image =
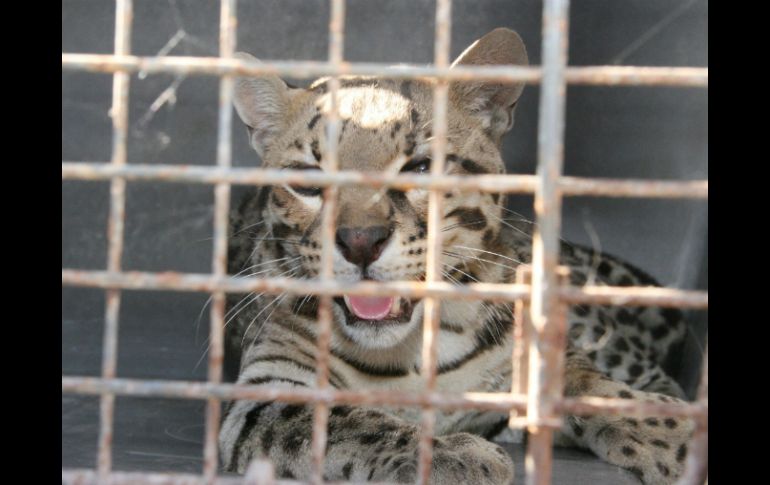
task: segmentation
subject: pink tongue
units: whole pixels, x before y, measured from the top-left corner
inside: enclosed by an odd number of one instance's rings
[[[387,316],[393,303],[395,297],[374,297],[348,296],[348,300],[350,308],[355,315],[362,319],[371,320],[379,320]]]

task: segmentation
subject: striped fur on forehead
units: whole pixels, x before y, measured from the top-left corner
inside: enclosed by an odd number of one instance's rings
[[[419,152],[427,154],[430,150],[432,136],[433,87],[427,83],[415,80],[392,80],[362,77],[347,77],[342,79],[338,97],[338,107],[341,120],[339,147],[339,161],[341,169],[372,171],[384,170],[399,154],[409,158]],[[322,156],[325,145],[323,114],[329,112],[331,105],[331,95],[328,91],[328,81],[321,79],[307,89],[295,89],[286,113],[287,123],[271,144],[263,158],[264,165],[281,167],[292,157],[323,164]],[[490,139],[482,123],[462,106],[450,102],[447,115],[449,144],[453,149],[447,159],[451,163],[457,163],[466,174],[502,173],[503,167],[495,141]]]

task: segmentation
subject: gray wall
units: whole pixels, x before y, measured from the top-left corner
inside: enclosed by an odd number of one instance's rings
[[[567,175],[628,178],[695,179],[708,177],[708,126],[706,89],[570,87],[567,95],[565,169]],[[563,230],[565,239],[599,247],[641,266],[665,284],[682,288],[707,288],[707,202],[578,198],[565,200]],[[583,0],[572,4],[569,59],[571,65],[600,65],[707,66],[707,0]],[[215,162],[218,79],[207,77],[177,79],[166,74],[131,79],[129,163],[210,165]],[[123,267],[127,270],[209,272],[211,267],[212,187],[132,182],[128,187]],[[126,377],[205,378],[205,363],[195,367],[206,346],[207,316],[195,327],[207,295],[127,291],[122,308],[118,374]],[[434,2],[421,0],[348,0],[345,52],[348,61],[431,63],[433,50]],[[261,59],[324,60],[327,52],[328,4],[320,0],[239,1],[238,47]],[[179,30],[185,34],[169,54],[213,56],[217,53],[218,3],[209,1],[135,0],[132,53],[155,56]],[[111,77],[107,75],[62,72],[62,160],[109,161],[111,142],[110,118]],[[69,268],[103,269],[106,263],[106,221],[109,191],[107,183],[67,181],[62,184],[62,266]],[[533,65],[540,62],[541,1],[462,0],[453,4],[452,52],[455,56],[474,40],[497,26],[516,29],[526,42]],[[62,371],[66,374],[98,374],[104,298],[102,292],[84,289],[62,289]],[[101,0],[68,0],[62,3],[62,52],[108,53],[113,49],[114,3]],[[510,173],[535,173],[538,87],[526,88],[517,113],[516,126],[504,143],[504,156]],[[691,384],[705,328],[704,315],[692,315],[693,327],[683,379]],[[254,166],[259,163],[237,118],[233,135],[235,166]],[[531,197],[514,197],[510,208],[530,216]],[[176,86],[174,100],[152,110],[152,104],[170,86]]]

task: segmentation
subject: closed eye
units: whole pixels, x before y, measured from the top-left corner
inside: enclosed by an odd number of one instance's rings
[[[405,164],[400,171],[401,173],[408,172],[421,174],[423,173],[427,173],[430,171],[430,167],[431,159],[426,157],[424,158],[414,159]]]
[[[291,189],[297,193],[304,196],[313,197],[319,196],[322,192],[322,189],[319,187],[312,187],[304,186],[290,185]],[[286,169],[297,170],[316,170],[321,171],[320,167],[316,165],[310,165],[300,162],[294,162],[285,167]]]

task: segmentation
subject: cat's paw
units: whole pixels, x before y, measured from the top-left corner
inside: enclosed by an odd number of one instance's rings
[[[586,418],[574,417],[569,418],[571,425],[576,429],[582,429],[587,444],[599,457],[630,471],[646,484],[673,484],[682,474],[688,449],[688,443],[692,436],[694,424],[690,419],[663,417],[634,418],[611,416],[595,416]],[[645,400],[654,399],[660,395],[636,391],[628,391],[633,393],[635,399]]]
[[[512,459],[503,448],[479,436],[462,433],[435,438],[430,483],[436,485],[456,483],[470,483],[482,485],[510,485],[513,480],[514,467]],[[409,483],[414,481],[417,475],[418,461],[416,454],[401,454],[385,462],[382,477],[400,483]],[[377,478],[376,473],[373,478]]]

